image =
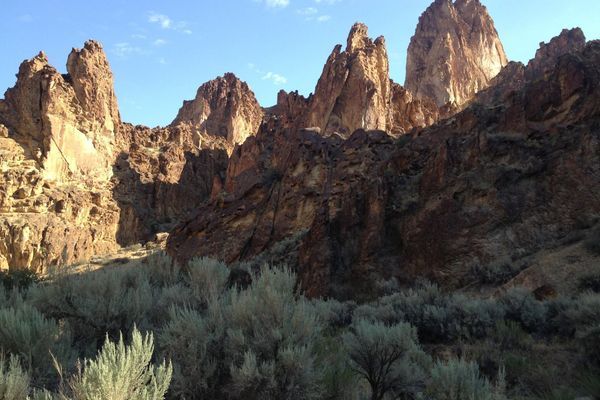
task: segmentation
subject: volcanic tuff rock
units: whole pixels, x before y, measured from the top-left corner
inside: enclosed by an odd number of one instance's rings
[[[224,193],[199,211],[197,217],[177,228],[168,240],[168,252],[181,261],[197,256],[214,256],[228,261],[249,260],[266,251],[285,253],[288,264],[296,267],[308,294],[351,297],[370,289],[378,277],[395,277],[403,281],[423,275],[447,284],[464,280],[472,266],[489,263],[502,256],[517,259],[558,244],[570,235],[593,226],[600,211],[600,199],[597,195],[600,179],[600,42],[589,42],[582,51],[561,56],[550,73],[506,95],[503,105],[474,104],[450,119],[395,141],[383,132],[358,130],[346,141],[335,135],[324,137],[312,130],[293,130],[274,122],[234,151],[229,164]]]
[[[228,151],[234,146],[224,138],[200,132],[187,125],[155,129],[122,124],[114,91],[112,74],[101,45],[89,40],[81,50],[73,49],[67,60],[68,74],[63,75],[51,66],[43,53],[21,64],[16,85],[7,91],[4,100],[0,100],[0,268],[30,268],[43,272],[48,266],[66,264],[115,251],[122,245],[148,240],[157,232],[188,217],[198,204],[208,199],[213,186],[224,179]]]
[[[408,50],[405,87],[419,98],[431,98],[440,107],[447,105],[459,108],[472,99],[475,93],[487,87],[491,79],[499,73],[502,67],[507,64],[507,59],[493,22],[485,7],[477,0],[437,0],[421,15],[415,34],[412,38]]]
[[[528,62],[527,69],[527,75],[528,79],[539,79],[553,70],[559,57],[565,54],[581,51],[586,46],[586,40],[583,31],[578,27],[573,29],[564,29],[559,36],[555,37],[547,44],[542,42],[533,59]]]
[[[219,77],[200,86],[194,100],[185,101],[178,114],[171,126],[187,124],[198,131],[201,135],[206,134],[225,138],[231,145],[231,150],[234,145],[243,143],[247,138],[257,132],[263,117],[263,111],[248,85],[240,80],[233,73],[227,73],[223,77]]]
[[[306,128],[318,128],[322,134],[338,133],[346,138],[357,129],[376,129],[385,130],[394,135],[407,132],[414,127],[422,127],[432,124],[438,117],[437,107],[429,102],[415,101],[412,96],[401,87],[389,79],[389,64],[385,43],[385,39],[381,36],[374,40],[368,38],[368,27],[360,22],[352,27],[347,40],[346,50],[342,51],[342,45],[336,46],[327,61],[314,93],[311,97],[301,125]]]

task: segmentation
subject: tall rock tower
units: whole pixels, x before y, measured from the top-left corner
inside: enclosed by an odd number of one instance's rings
[[[421,15],[415,34],[409,43],[405,87],[415,94],[417,98],[431,98],[439,107],[447,105],[459,108],[473,98],[474,94],[487,87],[491,79],[495,77],[508,62],[507,58],[492,19],[483,5],[477,0],[437,0]]]

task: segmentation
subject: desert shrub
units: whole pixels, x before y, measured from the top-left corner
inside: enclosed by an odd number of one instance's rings
[[[295,290],[296,280],[295,275],[286,269],[266,269],[258,276],[254,277],[251,285],[244,291],[229,291],[229,302],[226,306],[225,320],[228,327],[226,337],[226,352],[231,360],[231,371],[235,384],[233,388],[234,395],[243,398],[247,397],[249,389],[259,398],[284,398],[307,399],[314,398],[318,392],[318,375],[314,367],[315,356],[313,347],[322,330],[322,326],[311,304]],[[254,371],[252,375],[245,375],[250,370]],[[252,369],[256,360],[256,368]]]
[[[600,369],[587,369],[581,373],[580,378],[579,376],[578,384],[581,389],[581,395],[586,396],[591,396],[592,399],[600,399]]]
[[[210,301],[216,299],[227,286],[229,275],[229,269],[225,264],[219,261],[207,258],[197,258],[190,261],[186,268],[189,274],[188,281],[195,299],[200,304],[206,305]]]
[[[386,326],[379,322],[371,322],[363,320],[358,320],[353,325],[350,331],[344,335],[344,342],[349,353],[353,370],[360,376],[367,381],[371,389],[371,400],[382,400],[389,393],[393,393],[396,397],[415,394],[422,390],[425,373],[417,361],[424,359],[422,351],[418,344],[416,329],[408,323]]]
[[[17,357],[12,355],[8,361],[7,361],[0,357],[0,399],[5,400],[26,400],[29,393],[30,378],[27,372],[23,370]]]
[[[501,351],[505,351],[519,349],[525,349],[529,347],[531,343],[531,337],[528,333],[524,331],[520,324],[514,321],[507,321],[501,320],[496,322],[495,328],[490,335],[491,342]]]
[[[154,349],[152,333],[144,336],[134,327],[130,346],[125,344],[121,334],[118,343],[112,343],[107,335],[104,346],[95,360],[84,360],[83,369],[72,380],[70,384],[73,400],[154,400],[163,399],[168,389],[172,373],[171,365],[164,362],[157,367],[150,364]]]
[[[174,366],[174,374],[171,392],[174,396],[182,398],[192,398],[196,395],[201,395],[207,398],[216,398],[219,394],[225,379],[224,375],[226,367],[223,362],[223,353],[222,344],[226,328],[221,324],[222,320],[215,315],[204,316],[194,309],[186,308],[172,308],[169,314],[171,319],[162,330],[158,338],[159,347],[162,355],[171,360]]]
[[[40,280],[39,276],[33,271],[29,269],[18,269],[16,270],[0,271],[0,285],[5,287],[5,289],[10,290],[14,288],[21,289],[25,289],[32,285]]]
[[[546,328],[547,314],[547,309],[546,304],[535,299],[531,292],[524,288],[512,288],[501,297],[500,302],[505,309],[507,319],[515,321],[521,324],[521,326],[529,332],[537,332],[542,331]]]
[[[125,268],[121,269],[109,267],[84,274],[60,276],[45,284],[39,286],[30,293],[30,301],[48,317],[68,321],[77,335],[76,339],[94,343],[98,346],[101,342],[103,337],[108,333],[111,338],[117,338],[121,331],[129,333],[135,324],[141,327],[149,327],[149,320],[154,307],[154,298],[148,275],[144,270],[139,268],[135,269]]]
[[[491,285],[502,285],[518,275],[522,268],[509,259],[500,259],[486,265],[479,263],[473,265],[467,275],[468,279],[473,280],[478,284]]]
[[[323,336],[316,343],[317,363],[322,366],[319,380],[323,390],[321,398],[329,400],[356,400],[363,399],[368,393],[368,384],[356,379],[356,375],[351,366],[351,362],[349,355],[343,342],[339,336]]]
[[[65,362],[70,361],[70,340],[68,332],[61,331],[55,321],[46,319],[39,311],[28,305],[23,305],[18,308],[9,308],[0,310],[0,349],[20,358],[27,370],[31,372],[36,383],[45,383],[54,374],[53,365],[53,357]]]
[[[159,335],[160,352],[174,361],[174,372],[173,395],[189,398],[278,399],[282,398],[309,399],[315,398],[320,393],[319,376],[317,369],[315,343],[322,330],[322,325],[312,304],[296,292],[295,275],[287,270],[267,269],[252,277],[252,283],[245,289],[234,287],[224,288],[225,274],[220,275],[216,267],[221,284],[212,289],[197,289],[209,294],[203,297],[205,302],[196,309],[190,306],[174,308],[170,312],[169,321]],[[215,269],[205,269],[215,274]]]
[[[550,302],[547,304],[548,312],[548,332],[555,333],[568,337],[579,336],[593,326],[598,321],[600,321],[600,295],[595,293],[585,293],[573,298],[560,298]]]
[[[426,284],[419,287],[403,291],[390,296],[383,297],[370,304],[360,306],[356,309],[354,317],[376,321],[380,321],[386,324],[393,324],[404,321],[413,325],[417,328],[421,341],[428,343],[448,343],[463,339],[482,338],[494,328],[496,321],[503,319],[505,314],[504,307],[494,300],[473,299],[457,294],[443,294],[436,285]]]
[[[356,307],[356,303],[352,302],[340,302],[336,300],[327,300],[317,299],[312,302],[314,309],[320,320],[324,322],[328,329],[334,332],[343,328],[347,327],[351,324],[353,317],[353,313]]]
[[[431,400],[491,400],[495,399],[493,388],[489,381],[481,376],[478,365],[473,362],[453,359],[447,362],[443,362],[437,361],[431,371],[431,379],[427,387],[426,392]]]

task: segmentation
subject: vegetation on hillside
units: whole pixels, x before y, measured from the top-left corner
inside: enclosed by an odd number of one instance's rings
[[[322,299],[308,299],[299,292],[295,274],[288,269],[264,266],[256,270],[232,268],[212,259],[195,259],[181,269],[167,257],[159,253],[141,261],[105,267],[99,270],[58,274],[43,280],[5,276],[0,290],[0,399],[108,399],[328,399],[426,399],[431,400],[574,399],[578,396],[600,397],[600,295],[595,290],[595,280],[581,285],[581,292],[573,297],[538,301],[525,289],[514,289],[496,298],[478,298],[456,293],[445,293],[433,284],[423,283],[401,290],[390,284],[386,295],[365,304]]]

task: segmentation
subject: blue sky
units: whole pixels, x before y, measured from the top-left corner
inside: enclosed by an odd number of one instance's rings
[[[14,84],[18,65],[43,49],[55,67],[64,72],[67,55],[72,47],[81,47],[87,38],[94,38],[103,43],[115,76],[116,90],[122,116],[125,121],[153,126],[168,124],[175,116],[183,100],[193,98],[197,88],[201,83],[230,71],[249,83],[263,106],[274,105],[279,89],[298,90],[306,96],[313,90],[326,59],[335,44],[344,43],[351,25],[358,20],[369,25],[371,36],[385,35],[390,59],[392,80],[404,82],[406,50],[420,15],[432,1],[428,0],[161,0],[132,1],[116,0],[29,0],[2,0],[1,6],[3,23],[0,33],[0,93]],[[532,57],[541,41],[547,41],[565,28],[580,26],[588,39],[600,39],[600,0],[483,0],[493,18],[510,60],[526,61]]]

